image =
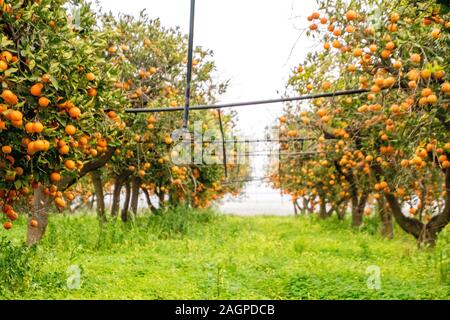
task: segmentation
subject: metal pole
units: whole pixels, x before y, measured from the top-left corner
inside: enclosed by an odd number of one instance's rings
[[[319,98],[340,96],[360,94],[370,92],[366,89],[353,89],[351,90],[346,90],[327,93],[321,93],[305,95],[296,97],[292,97],[273,99],[262,100],[243,102],[229,103],[225,104],[207,105],[192,106],[187,110],[197,110],[220,109],[225,108],[246,106],[279,103],[293,101],[310,100]],[[185,111],[186,107],[163,107],[161,108],[142,108],[128,109],[124,111],[127,113],[143,113],[166,112]]]
[[[190,99],[191,93],[192,66],[193,62],[193,52],[194,30],[195,6],[195,0],[191,0],[190,15],[189,39],[188,48],[188,55],[186,85],[185,99],[184,114],[184,128],[187,128],[189,120]]]

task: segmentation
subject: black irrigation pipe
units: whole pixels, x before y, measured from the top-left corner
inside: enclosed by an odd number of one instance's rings
[[[185,105],[183,109],[184,111],[184,128],[188,128],[189,116],[190,105],[191,87],[192,72],[193,56],[193,52],[194,30],[195,6],[195,0],[191,0],[190,15],[189,37],[188,50],[188,56],[187,71],[186,84],[185,101]]]
[[[258,153],[258,151],[253,152],[255,153],[248,153],[238,154],[234,155],[234,157],[238,157],[257,156],[278,156],[279,158],[282,156],[295,156],[306,155],[304,156],[317,155],[324,153],[322,152],[302,152],[282,153]]]
[[[285,102],[307,100],[315,99],[319,98],[332,97],[365,93],[370,91],[367,89],[353,89],[349,90],[345,90],[327,93],[321,93],[292,97],[273,99],[251,101],[230,103],[211,105],[203,105],[193,106],[188,108],[190,110],[199,110],[218,109],[235,107],[248,106],[268,104]],[[160,108],[134,108],[125,110],[126,113],[148,113],[165,112],[186,111],[186,107],[164,107]]]
[[[253,140],[223,140],[225,141],[219,140],[200,140],[190,139],[191,142],[206,143],[221,143],[219,144],[226,143],[262,143],[277,142],[284,143],[291,142],[295,142],[314,141],[318,139],[314,138],[294,138],[292,139],[271,139],[265,140],[261,139]],[[334,138],[332,139],[325,139],[328,140],[335,140]]]

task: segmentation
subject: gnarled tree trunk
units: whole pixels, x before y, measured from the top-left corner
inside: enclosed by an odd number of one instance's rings
[[[362,225],[364,212],[368,198],[368,193],[364,191],[362,192],[361,196],[358,196],[358,194],[357,190],[353,191],[352,192],[352,227],[358,228]]]
[[[131,210],[135,216],[136,217],[137,215],[138,207],[139,193],[141,185],[141,179],[138,177],[134,177],[132,178],[131,187]]]
[[[104,224],[107,221],[105,209],[104,194],[103,189],[103,185],[100,173],[98,170],[95,170],[90,173],[92,182],[93,183],[95,195],[97,200],[96,199],[97,209],[97,214],[100,224]]]
[[[391,239],[394,237],[393,223],[391,210],[386,206],[386,202],[384,198],[379,198],[377,202],[378,204],[378,212],[380,217],[381,225],[380,230],[381,236],[386,238]]]
[[[44,193],[44,186],[40,186],[34,190],[34,199],[32,207],[32,216],[29,222],[32,220],[36,220],[38,223],[38,227],[32,227],[28,222],[27,237],[27,245],[31,246],[37,243],[41,240],[45,233],[48,223],[48,211],[50,207],[52,202],[50,197]]]
[[[126,192],[125,199],[122,210],[121,214],[121,218],[123,222],[127,222],[129,217],[128,213],[130,204],[131,193],[131,189],[130,182],[126,182],[125,184],[125,188]]]
[[[111,216],[115,217],[119,214],[120,205],[121,191],[124,183],[131,173],[129,171],[125,171],[118,174],[115,178],[113,193],[111,212]]]

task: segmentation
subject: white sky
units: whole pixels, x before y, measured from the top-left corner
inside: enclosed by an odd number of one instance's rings
[[[214,51],[218,72],[217,77],[222,80],[230,80],[229,92],[220,98],[220,102],[229,102],[266,99],[279,97],[278,91],[282,94],[291,69],[302,61],[311,44],[307,44],[304,36],[296,45],[290,60],[288,60],[289,55],[302,31],[298,30],[308,26],[306,18],[315,8],[315,0],[196,0],[195,35],[194,43]],[[152,18],[160,17],[163,26],[179,26],[184,33],[188,33],[190,0],[98,0],[104,11],[120,12],[138,14],[144,7]],[[239,112],[239,128],[247,135],[263,136],[265,126],[270,125],[274,118],[278,116],[283,106],[277,105],[236,108]]]
[[[194,44],[214,51],[214,57],[218,70],[217,77],[221,80],[230,80],[230,85],[227,93],[219,98],[219,102],[237,102],[251,100],[260,100],[279,97],[283,93],[291,69],[303,61],[308,51],[312,49],[312,43],[306,40],[306,36],[302,36],[296,44],[302,30],[308,26],[307,16],[311,14],[316,7],[316,0],[196,0],[195,35]],[[190,4],[190,0],[98,0],[104,11],[120,12],[137,15],[142,9],[146,9],[151,18],[160,18],[163,25],[169,27],[179,26],[184,33],[188,33]],[[283,108],[282,103],[258,106],[237,108],[239,117],[238,127],[243,134],[252,137],[263,137],[265,127],[273,124],[274,119],[280,115]],[[291,204],[279,196],[279,192],[253,184],[246,190],[250,198],[245,205],[250,206],[262,204],[256,194],[266,193],[263,198],[271,197],[271,202],[276,208],[263,213],[275,213],[284,206],[284,210],[292,210]],[[255,158],[253,176],[260,177],[265,175],[263,169],[264,157]],[[230,209],[242,212],[242,208],[237,207]],[[288,61],[292,48],[293,52]]]

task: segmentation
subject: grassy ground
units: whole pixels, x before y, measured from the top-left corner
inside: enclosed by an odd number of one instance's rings
[[[388,241],[378,237],[376,220],[368,221],[361,231],[351,231],[348,221],[340,222],[333,218],[327,221],[320,221],[313,217],[248,217],[218,216],[210,212],[191,212],[180,210],[162,216],[142,217],[131,225],[111,224],[101,232],[93,215],[53,217],[46,238],[38,248],[27,249],[16,240],[9,244],[8,239],[23,238],[24,222],[9,232],[0,245],[0,298],[47,299],[450,299],[449,259],[450,232],[446,232],[435,249],[417,249],[413,238],[397,230],[396,240]],[[367,280],[370,274],[366,274],[368,266],[378,266],[381,271],[381,290],[368,289]],[[76,273],[78,267],[81,273],[81,289],[67,289],[67,278]]]

